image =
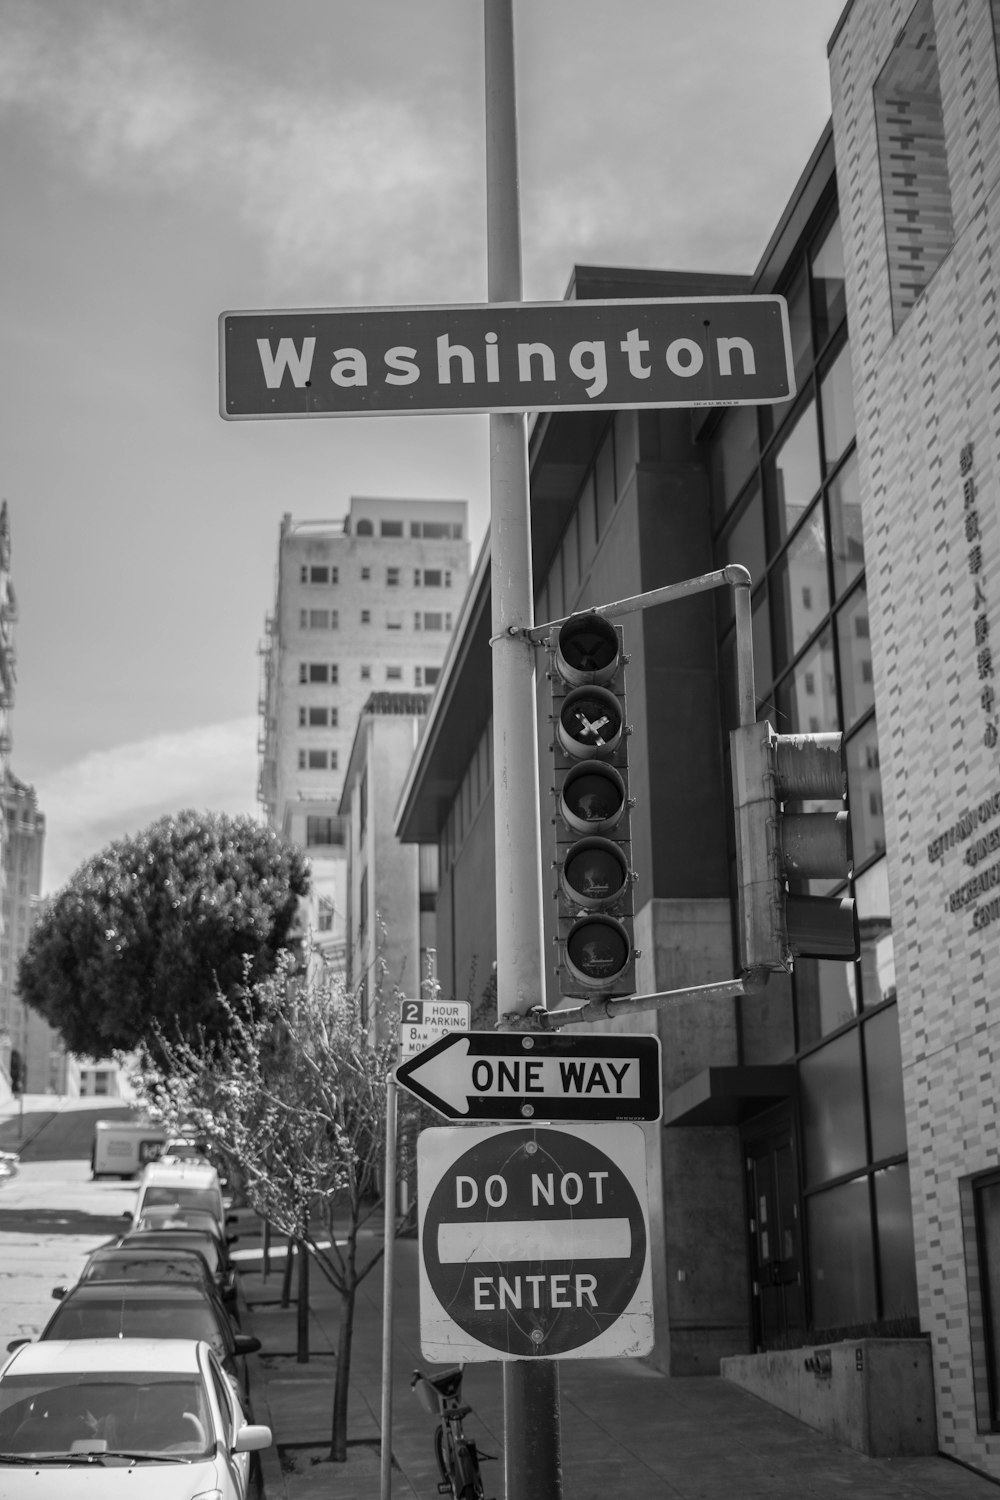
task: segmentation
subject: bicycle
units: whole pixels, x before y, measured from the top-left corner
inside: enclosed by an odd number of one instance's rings
[[[474,1441],[464,1434],[463,1420],[473,1409],[461,1400],[463,1367],[459,1367],[429,1376],[418,1369],[413,1372],[411,1388],[425,1410],[437,1419],[434,1441],[436,1457],[441,1479],[437,1487],[440,1494],[451,1495],[452,1500],[485,1500],[479,1460],[495,1457],[481,1452]]]

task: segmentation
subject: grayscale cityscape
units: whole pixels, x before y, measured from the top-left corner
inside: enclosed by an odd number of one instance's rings
[[[1000,614],[1000,0],[624,1],[407,0],[130,4],[128,0],[0,0],[0,155],[5,163],[0,581],[0,1500],[134,1493],[172,1500],[594,1500],[634,1492],[671,1500],[988,1500],[1000,1484],[1000,705],[990,626]]]

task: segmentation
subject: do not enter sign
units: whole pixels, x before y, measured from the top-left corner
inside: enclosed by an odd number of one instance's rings
[[[421,1267],[421,1347],[428,1360],[632,1356],[649,1353],[653,1342],[652,1299],[648,1257],[648,1214],[645,1189],[645,1140],[639,1127],[622,1123],[573,1127],[441,1128],[423,1131],[418,1142]]]

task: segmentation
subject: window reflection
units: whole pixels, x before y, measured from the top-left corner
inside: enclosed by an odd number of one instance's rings
[[[839,612],[837,618],[837,625],[844,721],[844,727],[848,729],[874,706],[873,667],[869,631],[869,621],[866,585],[862,583]]]
[[[844,259],[840,221],[838,216],[834,221],[819,248],[814,252],[811,262],[813,286],[813,304],[818,345],[822,346],[846,315]]]
[[[795,655],[828,613],[830,605],[827,577],[826,537],[821,503],[817,502],[772,574],[775,605],[775,640],[779,668]]]
[[[779,687],[776,694],[778,713],[778,732],[783,734],[796,733],[816,733],[836,730],[838,726],[834,661],[831,630],[826,628]]]
[[[907,1148],[897,1007],[891,1006],[870,1019],[864,1026],[866,1064],[872,1147],[872,1161],[905,1154]]]
[[[717,514],[721,517],[727,510],[754,469],[759,457],[756,408],[751,406],[730,409],[724,417],[712,445],[712,485]]]
[[[867,1178],[863,1178],[812,1196],[807,1201],[810,1250],[810,1277],[812,1297],[812,1323],[815,1328],[829,1328],[873,1320],[876,1316],[874,1266]]]
[[[898,1164],[874,1173],[874,1181],[882,1293],[882,1316],[886,1318],[914,1317],[919,1312],[909,1171],[907,1164]]]
[[[896,996],[896,979],[889,895],[887,860],[882,859],[859,876],[854,884],[862,946],[861,961],[864,1005],[869,1008]]]
[[[847,742],[848,792],[855,867],[861,866],[874,855],[885,852],[885,830],[876,723],[873,718]]]
[[[794,980],[799,1033],[798,1042],[800,1048],[810,1046],[852,1020],[858,1012],[858,1001],[855,965],[825,960],[796,958],[794,970]]]
[[[820,401],[823,425],[824,453],[827,474],[833,469],[855,436],[856,431],[849,344],[845,343],[830,369],[820,382]]]
[[[828,494],[835,595],[840,596],[844,590],[857,576],[864,565],[863,541],[857,454],[856,449],[846,461],[840,472],[830,484]]]
[[[808,275],[804,263],[784,292],[788,308],[790,336],[796,385],[800,387],[803,377],[811,367],[813,357],[812,322],[810,311]]]
[[[741,505],[738,514],[726,530],[717,548],[717,566],[723,567],[730,563],[737,563],[747,568],[755,585],[764,579],[766,563],[762,506],[759,484],[755,484],[749,496]],[[721,612],[720,618],[728,622],[733,618],[734,610],[732,588],[718,589],[718,600]]]
[[[866,1160],[866,1150],[859,1036],[855,1027],[803,1059],[800,1064],[800,1090],[807,1185],[819,1184],[863,1167]]]
[[[792,531],[816,493],[820,483],[819,443],[815,402],[810,402],[768,463],[768,491],[773,550]]]

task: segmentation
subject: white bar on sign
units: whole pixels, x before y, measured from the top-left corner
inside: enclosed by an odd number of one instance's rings
[[[443,1264],[464,1264],[481,1261],[494,1263],[578,1259],[628,1259],[632,1252],[631,1228],[627,1217],[598,1219],[593,1218],[540,1221],[495,1220],[463,1223],[449,1222],[438,1225],[438,1259]]]

